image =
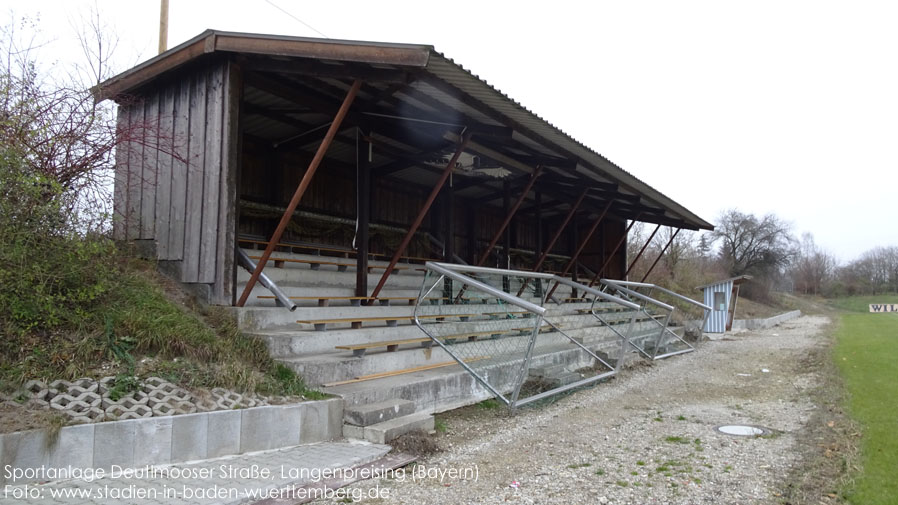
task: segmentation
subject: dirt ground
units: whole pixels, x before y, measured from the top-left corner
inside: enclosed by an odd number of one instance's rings
[[[418,465],[386,478],[359,483],[346,491],[360,503],[440,504],[444,503],[609,504],[838,504],[840,480],[851,462],[854,430],[841,411],[841,390],[829,356],[831,328],[829,317],[805,316],[768,330],[738,333],[704,344],[695,352],[648,364],[637,359],[619,376],[606,383],[559,398],[552,404],[523,409],[511,417],[503,407],[476,406],[437,416],[439,452],[421,458]],[[740,437],[720,433],[716,427],[733,424],[757,425],[766,429],[762,436]]]

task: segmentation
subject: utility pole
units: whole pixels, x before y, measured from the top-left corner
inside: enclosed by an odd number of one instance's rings
[[[168,20],[169,0],[161,0],[160,22],[159,29],[159,55],[167,50]]]

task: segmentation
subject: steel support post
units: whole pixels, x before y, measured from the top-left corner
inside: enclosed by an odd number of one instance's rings
[[[369,234],[371,189],[370,184],[370,173],[373,154],[373,144],[362,139],[370,136],[370,132],[365,136],[357,128],[356,132],[357,178],[357,230],[355,242],[357,255],[356,262],[356,283],[355,296],[367,296],[367,279],[369,252]]]
[[[576,264],[577,259],[582,252],[602,221],[612,205],[612,201],[609,201],[597,219],[596,219],[577,249],[571,259],[565,267],[560,276],[562,277],[566,276],[572,266]],[[550,298],[560,284],[556,282],[548,293],[547,298]]]
[[[541,256],[531,271],[538,272],[540,268],[547,258],[558,239],[573,217],[589,190],[589,188],[585,188],[581,193],[573,205],[560,226],[546,247]],[[527,282],[525,281],[516,295],[520,296],[527,287]]]
[[[634,259],[629,266],[623,276],[625,280],[628,278],[628,275],[640,258],[645,251],[648,246],[651,242],[662,225],[658,224],[642,248]]]
[[[454,262],[455,252],[455,231],[454,208],[454,191],[451,177],[449,183],[443,190],[441,210],[442,229],[444,246],[443,261],[450,263]],[[448,301],[452,299],[453,285],[453,280],[449,278],[444,279],[443,297]]]
[[[338,132],[343,121],[362,84],[360,80],[355,79],[335,117],[295,192],[265,250],[245,287],[243,292],[237,303],[237,307],[243,307],[261,273],[292,218],[295,210],[301,200],[326,152]]]
[[[631,222],[612,251],[608,256],[603,264],[588,285],[588,287],[592,287],[602,276],[605,269],[612,260],[622,244],[626,241],[629,231],[635,224],[640,216],[636,216]]]
[[[384,286],[387,280],[392,273],[401,256],[405,251],[437,196],[454,168],[458,159],[464,150],[471,136],[470,132],[465,132],[462,136],[461,140],[455,152],[444,169],[439,179],[413,222],[410,226],[408,231],[391,259],[389,264],[374,290],[369,297],[375,299]]]
[[[639,282],[645,282],[646,279],[650,274],[663,256],[663,255],[671,245],[674,240],[678,234],[682,230],[679,227],[674,233],[668,242],[662,250],[656,259],[642,278]]]

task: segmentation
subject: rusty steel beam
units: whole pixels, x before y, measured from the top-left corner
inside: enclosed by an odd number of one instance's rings
[[[623,276],[626,281],[628,275],[642,255],[662,225],[658,224],[640,251],[631,263],[626,271]]]
[[[539,164],[530,176],[528,183],[522,190],[518,198],[507,214],[505,219],[489,244],[486,249],[475,263],[475,266],[482,266],[485,262],[508,226],[529,192],[533,186],[541,172],[543,167]],[[459,302],[463,296],[468,285],[463,285],[455,299],[455,303]],[[510,252],[506,248],[506,255]]]
[[[536,264],[532,269],[536,273],[548,257],[552,249],[564,230],[571,220],[586,196],[590,189],[591,188],[586,188],[581,193],[576,201],[573,205],[562,223],[543,252]],[[524,281],[516,296],[520,296],[527,286],[528,282]]]
[[[356,80],[348,92],[342,104],[328,130],[327,134],[323,140],[296,190],[283,215],[263,254],[245,287],[243,292],[237,303],[237,307],[243,307],[253,287],[276,246],[279,242],[291,219],[296,208],[301,200],[325,154],[337,133],[343,120],[346,116],[353,101],[361,86],[361,81]]]
[[[537,166],[533,173],[532,173],[526,186],[524,187],[516,201],[509,211],[505,219],[489,244],[474,266],[482,266],[508,226],[534,184],[537,178],[540,174],[542,170],[542,166]]]
[[[635,219],[633,219],[616,245],[600,269],[597,270],[595,275],[588,285],[588,287],[592,287],[601,277],[605,269],[626,239],[631,228],[635,225],[636,221],[641,215],[637,215]]]
[[[547,258],[557,241],[584,199],[590,188],[586,188],[582,192],[569,211],[564,220],[546,247],[541,256],[531,271],[538,271]]]
[[[560,276],[564,277],[576,263],[579,256],[582,252],[602,221],[612,205],[612,201],[608,201],[605,207],[597,219],[596,219],[577,249],[563,270]],[[558,287],[559,283],[557,281],[549,292],[546,298],[549,299]]]
[[[470,132],[465,132],[462,136],[454,154],[447,164],[440,178],[437,182],[399,246],[395,252],[389,264],[380,280],[371,295],[369,303],[373,303],[382,289],[395,267],[401,256],[405,251],[414,235],[449,176],[454,168],[459,157],[466,147],[471,136]]]
[[[640,281],[640,283],[643,283],[652,271],[663,256],[663,255],[671,245],[674,240],[682,228],[678,228],[674,233],[668,242]]]

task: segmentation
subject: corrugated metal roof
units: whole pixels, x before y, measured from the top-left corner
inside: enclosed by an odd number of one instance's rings
[[[485,81],[441,53],[436,52],[427,65],[427,71],[494,109],[561,148],[598,169],[605,172],[613,179],[626,186],[631,186],[637,193],[644,194],[664,207],[668,207],[683,218],[693,222],[702,228],[713,229],[712,225],[615,164],[597,152],[578,141],[552,124],[526,108]]]
[[[687,227],[713,229],[712,225],[526,108],[485,81],[430,46],[237,33],[208,30],[198,36],[111,79],[94,90],[98,97],[115,96],[149,84],[155,79],[209,53],[222,52],[277,58],[279,62],[289,58],[341,64],[317,66],[324,74],[299,78],[306,87],[314,80],[323,92],[331,97],[347,88],[348,84],[326,73],[332,69],[357,68],[361,65],[382,74],[397,68],[415,77],[405,90],[400,86],[385,98],[398,107],[446,116],[446,123],[452,124],[451,111],[456,111],[464,124],[474,121],[486,128],[512,127],[511,140],[538,155],[577,161],[575,170],[551,168],[552,173],[567,176],[579,176],[585,185],[588,181],[617,183],[621,194],[637,194],[649,205],[663,208],[666,216]],[[277,141],[299,131],[298,127],[276,119],[250,114],[244,126],[247,132]],[[247,102],[260,107],[286,108],[292,105],[290,101],[248,86],[244,97]],[[319,111],[307,114],[284,113],[302,124],[319,124],[330,119]],[[424,182],[434,178],[425,170],[407,169],[393,175],[411,178],[410,182]],[[328,154],[347,163],[355,158],[348,148],[337,148]],[[424,125],[402,124],[409,132],[420,131],[409,138],[432,135]],[[394,141],[392,146],[413,154],[419,148]],[[370,88],[366,99],[389,88],[377,85]],[[511,148],[507,151],[525,159],[521,149]],[[285,75],[282,82],[292,82]]]

